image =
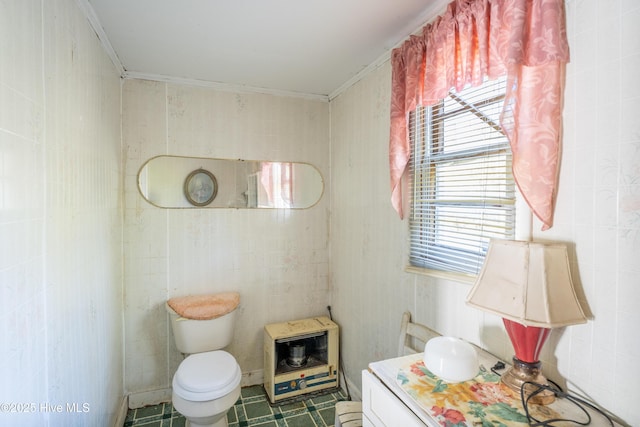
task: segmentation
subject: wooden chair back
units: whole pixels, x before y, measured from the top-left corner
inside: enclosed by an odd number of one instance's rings
[[[432,338],[439,336],[441,335],[433,330],[421,324],[411,322],[411,313],[407,311],[403,314],[402,318],[398,352],[398,356],[401,356],[423,352],[426,342]]]

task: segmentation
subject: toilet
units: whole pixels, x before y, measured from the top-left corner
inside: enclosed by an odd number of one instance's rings
[[[236,315],[240,297],[236,291],[216,294],[187,296],[169,299],[166,303],[177,349],[181,352],[188,355],[180,364],[172,380],[172,403],[175,409],[185,417],[187,427],[228,427],[227,413],[240,396],[241,369],[234,357],[223,349],[232,342]]]

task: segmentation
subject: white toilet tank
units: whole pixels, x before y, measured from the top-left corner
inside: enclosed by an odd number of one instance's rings
[[[207,295],[196,295],[172,298],[165,304],[169,314],[176,345],[180,353],[193,354],[223,349],[229,345],[233,338],[236,314],[239,303],[239,294],[236,291]]]

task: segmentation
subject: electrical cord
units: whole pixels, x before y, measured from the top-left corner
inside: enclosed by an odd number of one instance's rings
[[[489,370],[495,374],[499,376],[501,376],[501,374],[497,372],[497,370],[501,370],[505,368],[505,363],[501,361],[499,361]]]
[[[343,362],[341,354],[342,347],[340,344],[339,349],[339,362],[340,368],[342,372],[342,376],[344,380],[345,387],[347,395],[347,400],[351,402],[351,398],[350,394],[347,380]],[[329,313],[330,320],[333,321],[331,309],[331,305],[327,305],[327,309]]]
[[[589,407],[606,418],[610,425],[614,427],[613,421],[604,411],[587,401],[583,399],[563,391],[559,385],[551,380],[546,380],[552,385],[545,385],[533,382],[524,382],[520,390],[520,396],[523,408],[528,420],[530,427],[553,427],[553,423],[568,422],[578,425],[585,426],[590,425],[592,420],[591,416],[584,406]],[[585,422],[568,419],[558,418],[546,420],[539,420],[529,413],[529,403],[530,399],[542,392],[547,390],[553,392],[557,398],[565,398],[579,408],[587,416],[587,421]],[[500,377],[502,375],[496,370],[502,370],[507,366],[501,361],[499,361],[489,370]],[[524,387],[528,384],[536,388],[536,389],[526,396]]]
[[[584,406],[587,406],[600,414],[607,419],[610,425],[614,427],[613,421],[607,414],[597,407],[586,400],[565,392],[555,383],[549,381],[554,386],[540,384],[532,382],[524,382],[520,390],[520,394],[525,413],[529,421],[530,427],[542,427],[553,426],[552,423],[569,422],[583,426],[590,425],[592,420],[591,416]],[[538,394],[547,390],[553,392],[559,398],[565,398],[576,406],[588,417],[586,422],[560,418],[545,420],[538,420],[529,413],[529,400]],[[525,397],[525,384],[533,385],[536,389]]]

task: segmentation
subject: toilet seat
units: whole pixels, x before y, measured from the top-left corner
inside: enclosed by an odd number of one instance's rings
[[[217,350],[208,352],[190,355],[181,363],[173,378],[173,392],[185,400],[194,401],[206,401],[220,398],[230,393],[241,383],[241,371],[234,357],[225,351]]]

